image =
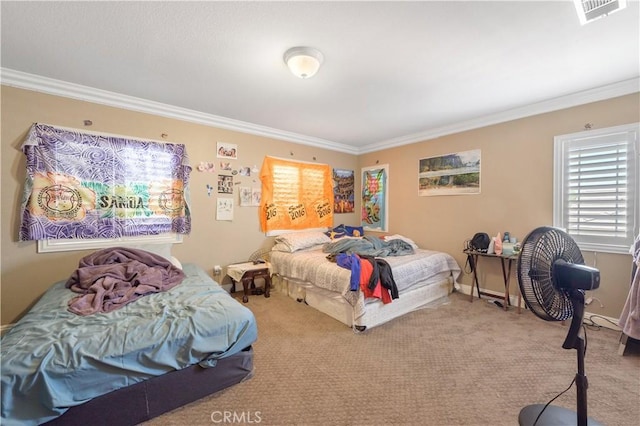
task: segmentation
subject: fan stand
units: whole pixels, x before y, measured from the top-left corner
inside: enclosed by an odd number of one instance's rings
[[[584,369],[584,361],[585,345],[584,338],[579,334],[584,316],[584,293],[579,290],[571,290],[570,295],[573,307],[574,313],[568,334],[563,345],[563,349],[577,349],[577,372],[575,378],[577,397],[577,412],[563,407],[548,405],[545,410],[545,404],[535,404],[524,407],[520,412],[518,419],[520,426],[604,426],[592,418],[587,418],[587,392],[588,384]]]

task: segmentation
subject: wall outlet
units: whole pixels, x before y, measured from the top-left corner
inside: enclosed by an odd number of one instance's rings
[[[222,273],[222,269],[220,265],[215,265],[213,271],[214,271],[214,275],[220,275]]]

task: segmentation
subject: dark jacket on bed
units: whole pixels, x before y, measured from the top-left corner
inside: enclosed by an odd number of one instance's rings
[[[389,290],[392,299],[398,299],[399,297],[398,289],[392,274],[391,266],[383,259],[370,256],[364,256],[360,255],[361,261],[367,261],[371,263],[373,267],[373,271],[370,278],[367,286],[369,290],[374,290],[378,282],[386,289]]]

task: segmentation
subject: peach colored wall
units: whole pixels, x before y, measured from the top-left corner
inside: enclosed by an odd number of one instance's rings
[[[2,85],[1,172],[0,220],[1,246],[1,324],[8,324],[19,318],[52,282],[66,278],[86,251],[37,254],[35,242],[17,242],[18,215],[25,165],[20,146],[31,124],[39,122],[82,129],[85,118],[94,121],[89,130],[160,140],[163,132],[169,136],[165,140],[186,144],[192,166],[202,161],[215,161],[215,142],[220,141],[237,144],[239,148],[239,165],[260,165],[265,155],[327,163],[333,167],[356,170],[356,194],[360,191],[359,173],[360,167],[389,163],[390,192],[389,231],[409,236],[422,246],[452,253],[462,267],[465,259],[461,252],[464,241],[479,230],[492,234],[507,230],[520,239],[535,227],[552,223],[553,136],[581,131],[587,122],[597,128],[635,122],[640,118],[639,98],[636,94],[491,126],[409,145],[356,156],[273,139],[8,87]],[[210,272],[214,264],[226,265],[246,259],[249,254],[270,243],[258,229],[257,208],[236,208],[234,222],[215,221],[215,194],[207,197],[206,184],[215,185],[217,175],[194,171],[191,176],[192,233],[172,251],[181,261],[198,264]],[[418,159],[477,148],[482,150],[481,195],[419,197],[417,187]],[[617,318],[629,291],[631,256],[584,253],[587,263],[593,265],[596,258],[602,277],[601,288],[591,294],[604,302],[602,310],[596,302],[588,307],[589,311]],[[481,267],[482,286],[500,292],[502,279],[498,262],[486,262]],[[359,217],[355,214],[335,215],[334,223],[359,224]],[[460,279],[463,284],[470,285],[470,276],[466,274]],[[518,285],[512,278],[512,293]],[[242,180],[251,185],[253,177]]]
[[[207,196],[206,184],[217,186],[217,173],[198,172],[194,167],[202,161],[213,161],[218,165],[220,160],[216,159],[216,141],[238,144],[238,160],[232,161],[234,166],[261,166],[263,157],[269,155],[303,161],[315,161],[344,169],[355,169],[358,158],[354,155],[166,118],[25,90],[2,86],[1,147],[2,160],[1,225],[1,323],[7,324],[15,321],[53,282],[67,278],[81,257],[92,251],[85,251],[37,254],[35,242],[17,242],[18,215],[25,172],[25,162],[20,146],[32,123],[39,122],[74,128],[84,128],[83,121],[88,118],[94,122],[88,130],[185,144],[193,169],[191,176],[192,231],[181,244],[174,246],[173,254],[184,263],[196,263],[211,273],[214,265],[225,265],[246,260],[251,253],[270,243],[259,229],[257,207],[239,207],[237,190],[234,194],[236,202],[233,222],[215,220],[217,192]],[[353,225],[357,224],[356,213],[335,215],[335,222]],[[234,182],[240,181],[247,186],[260,186],[260,181],[257,176],[246,177],[236,176]],[[166,139],[161,139],[164,132],[168,135]]]
[[[553,225],[553,150],[554,136],[583,131],[586,123],[591,123],[594,129],[636,122],[640,119],[639,94],[626,96],[490,126],[413,144],[361,155],[359,159],[359,168],[376,164],[389,164],[389,227],[392,232],[409,236],[421,246],[451,253],[462,266],[467,259],[462,252],[464,241],[477,232],[486,232],[491,236],[507,231],[521,240],[530,231],[538,226]],[[481,193],[477,195],[438,196],[432,197],[418,196],[418,159],[481,148]],[[599,289],[588,294],[603,301],[604,309],[596,301],[588,307],[587,311],[615,318],[619,317],[628,293],[631,276],[631,255],[584,252],[585,263],[600,269],[601,285]],[[481,287],[496,291],[504,291],[500,262],[496,259],[480,259]],[[511,281],[512,294],[518,290],[514,264]],[[471,274],[464,274],[459,282],[471,286]]]

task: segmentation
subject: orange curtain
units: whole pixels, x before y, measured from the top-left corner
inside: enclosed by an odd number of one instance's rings
[[[331,171],[329,165],[291,161],[270,157],[265,157],[260,174],[262,185],[262,193],[261,204],[259,212],[261,228],[263,232],[282,230],[301,230],[315,228],[330,228],[333,224],[333,193]]]

